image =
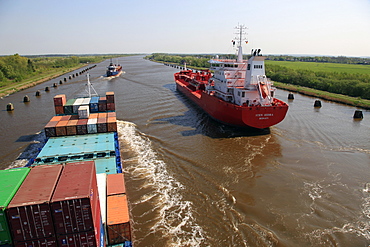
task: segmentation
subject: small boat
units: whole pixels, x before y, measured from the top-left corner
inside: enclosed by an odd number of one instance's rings
[[[115,77],[120,75],[121,73],[122,75],[122,66],[118,64],[119,65],[113,64],[112,59],[111,61],[108,67],[107,66],[106,76],[109,77]]]
[[[231,126],[242,127],[250,127],[259,129],[263,129],[277,124],[284,119],[288,110],[288,104],[274,97],[275,88],[272,87],[272,82],[265,76],[265,67],[264,63],[265,57],[261,55],[261,49],[252,50],[249,60],[243,60],[242,45],[243,38],[242,37],[244,25],[237,26],[239,36],[238,45],[238,52],[237,59],[220,59],[216,58],[209,61],[211,65],[210,70],[193,71],[189,68],[174,74],[177,90],[194,102],[214,119],[220,122]]]

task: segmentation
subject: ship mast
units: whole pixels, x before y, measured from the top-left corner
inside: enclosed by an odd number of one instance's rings
[[[93,87],[89,79],[89,73],[87,73],[87,82],[86,87],[87,85],[87,90],[89,98],[91,98],[92,95],[96,95],[96,96],[98,95],[94,88]],[[91,93],[91,90],[95,91],[94,92],[94,94]]]
[[[239,37],[234,38],[238,40],[238,51],[237,62],[242,62],[243,60],[242,44],[243,38],[243,34],[247,34],[242,30],[244,30],[248,28],[243,25],[240,25],[234,28],[239,30],[237,31],[239,32],[235,33],[239,35]]]

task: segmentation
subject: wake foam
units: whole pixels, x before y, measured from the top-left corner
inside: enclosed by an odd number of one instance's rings
[[[152,148],[151,139],[138,131],[134,123],[118,121],[118,130],[120,142],[124,144],[121,148],[128,149],[133,153],[135,162],[124,168],[132,180],[145,180],[141,189],[151,189],[152,193],[143,194],[140,199],[129,203],[136,205],[149,202],[156,212],[152,213],[154,222],[147,235],[155,235],[167,240],[166,246],[198,246],[202,244],[205,239],[203,230],[195,221],[193,214],[192,202],[184,200],[181,194],[185,187],[179,182],[168,172],[166,163],[158,157],[158,155]],[[131,162],[134,159],[130,158]]]

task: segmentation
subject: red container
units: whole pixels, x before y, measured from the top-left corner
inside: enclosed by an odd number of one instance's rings
[[[107,177],[107,196],[121,194],[125,194],[126,192],[125,184],[124,175],[123,173],[119,173],[115,174],[108,174]]]
[[[99,133],[106,133],[107,131],[107,119],[105,118],[98,118],[97,127],[98,134]]]
[[[114,100],[114,92],[106,92],[106,97],[107,103],[115,103]]]
[[[77,123],[77,134],[82,135],[86,134],[88,133],[87,126],[88,119],[79,119]]]
[[[105,112],[107,108],[106,109],[107,100],[106,102],[106,97],[100,97],[98,102],[98,106],[99,112]]]
[[[49,122],[44,128],[44,130],[46,137],[55,137],[56,135],[56,126],[58,122],[59,121],[49,121]]]
[[[121,194],[119,195],[112,195],[107,197],[107,230],[108,244],[110,245],[114,244],[123,243],[126,241],[131,241],[131,236],[130,221],[128,207],[127,199],[125,194]]]
[[[54,96],[54,106],[64,106],[66,103],[66,96],[63,94],[58,95]]]
[[[114,111],[115,109],[115,103],[107,103],[107,111]]]
[[[56,126],[55,128],[56,130],[56,136],[63,136],[67,135],[66,128],[67,123],[68,125],[68,120],[66,121],[59,121]]]
[[[96,178],[95,165],[93,161],[87,161],[83,162],[71,163],[65,165],[58,184],[51,201],[51,205],[56,233],[58,235],[63,235],[73,233],[77,233],[85,231],[92,231],[99,228],[101,219],[100,214],[100,207],[98,195],[97,182]]]
[[[14,245],[14,247],[31,247],[29,246],[36,247],[58,247],[57,242],[55,238],[43,238],[45,239],[31,240],[23,242],[19,242]]]
[[[51,212],[49,203],[52,197],[56,185],[63,167],[62,165],[43,165],[32,168],[28,175],[8,206],[7,215],[14,243],[24,242],[24,241],[41,239],[46,238],[54,238],[55,236]]]
[[[62,106],[57,106],[53,107],[55,108],[55,114],[64,114],[64,107]]]
[[[72,116],[70,115],[64,115],[66,116],[61,116],[60,122],[61,121],[69,121],[70,120]]]
[[[78,120],[69,120],[66,126],[66,134],[69,135],[76,135],[77,133],[77,126]]]

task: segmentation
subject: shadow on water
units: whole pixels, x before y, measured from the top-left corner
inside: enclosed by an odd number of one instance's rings
[[[223,124],[215,120],[206,113],[198,106],[190,100],[185,96],[176,90],[175,84],[168,84],[163,86],[174,93],[174,94],[189,110],[182,115],[166,118],[156,119],[155,123],[159,124],[162,122],[166,122],[177,125],[194,128],[191,130],[182,131],[181,134],[184,136],[191,136],[201,134],[213,138],[230,138],[237,137],[254,136],[265,135],[270,134],[270,129],[258,129],[245,127],[245,128],[234,127]]]

